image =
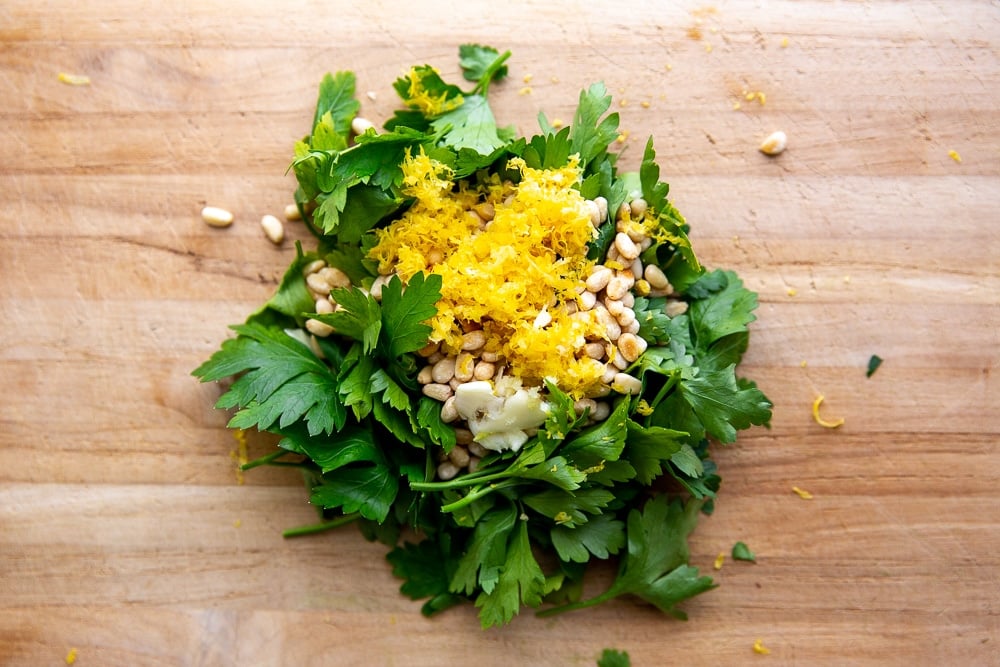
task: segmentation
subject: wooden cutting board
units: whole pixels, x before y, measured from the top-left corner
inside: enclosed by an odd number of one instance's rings
[[[454,2],[266,3],[10,0],[0,13],[0,664],[42,665],[97,665],[593,665],[604,647],[629,651],[633,665],[1000,665],[1000,478],[997,363],[1000,352],[1000,13],[995,3],[944,0],[898,3]],[[692,223],[694,244],[707,265],[736,269],[762,299],[743,373],[756,379],[776,405],[773,424],[716,453],[725,482],[715,515],[703,521],[693,538],[693,563],[717,578],[720,588],[684,605],[692,620],[677,623],[629,599],[550,620],[524,613],[505,628],[482,633],[471,607],[427,619],[398,590],[380,545],[365,542],[353,528],[309,539],[283,540],[279,531],[314,518],[297,475],[280,470],[233,471],[236,443],[212,405],[220,388],[200,385],[188,374],[272,289],[305,232],[292,224],[280,249],[264,239],[257,221],[291,202],[291,144],[308,130],[318,81],[326,70],[352,69],[358,76],[364,116],[381,121],[396,107],[390,83],[411,64],[427,62],[455,79],[458,44],[470,40],[513,50],[509,79],[491,90],[498,119],[531,134],[538,110],[569,121],[581,87],[604,80],[623,119],[622,166],[634,168],[648,135],[653,135],[676,204]],[[227,231],[208,228],[198,216],[205,203],[230,208],[238,219]],[[755,150],[763,137],[780,128],[789,136],[789,150],[773,159]],[[758,553],[758,564],[712,561],[739,539]],[[824,415],[847,420],[832,432],[813,422],[809,405],[821,393]],[[90,86],[65,85],[58,72],[90,76]],[[272,443],[251,437],[249,456],[267,452]],[[873,353],[886,361],[871,379],[864,372]],[[758,638],[771,654],[753,653]]]

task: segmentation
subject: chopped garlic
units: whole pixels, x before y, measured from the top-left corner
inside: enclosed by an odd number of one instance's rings
[[[834,421],[828,421],[821,418],[819,414],[820,405],[821,405],[825,398],[821,393],[814,401],[812,407],[812,415],[817,424],[823,427],[833,429],[840,427],[845,423],[845,418],[840,418]]]
[[[483,447],[492,451],[517,450],[529,439],[525,429],[534,428],[544,423],[548,413],[548,404],[541,399],[538,388],[517,389],[508,397],[497,396],[490,381],[474,381],[459,385],[455,392],[455,407],[461,417],[467,420],[476,441]]]

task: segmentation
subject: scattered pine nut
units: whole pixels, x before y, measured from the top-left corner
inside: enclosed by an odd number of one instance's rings
[[[769,136],[760,144],[759,149],[762,153],[771,156],[776,156],[783,152],[787,146],[787,137],[785,133],[781,131],[776,131]]]
[[[285,206],[284,211],[284,216],[287,221],[296,221],[301,220],[301,214],[297,205],[293,203]]]
[[[228,227],[232,224],[234,217],[232,213],[224,209],[210,206],[205,206],[201,212],[202,218],[206,224],[213,227],[220,228]]]
[[[367,119],[358,116],[353,119],[351,123],[351,130],[356,135],[364,134],[367,130],[375,128],[374,123]]]
[[[272,215],[264,215],[261,220],[261,226],[265,234],[270,241],[276,245],[280,245],[284,239],[284,230],[282,222]]]

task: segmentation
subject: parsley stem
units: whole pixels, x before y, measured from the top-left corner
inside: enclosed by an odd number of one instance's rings
[[[291,538],[316,534],[327,531],[352,522],[360,518],[360,513],[351,513],[333,520],[316,524],[302,526],[295,528],[289,529],[283,532],[283,538]]]
[[[509,475],[505,470],[493,473],[470,473],[449,481],[439,482],[410,482],[410,489],[417,491],[433,491],[466,487],[503,478]]]
[[[441,507],[441,511],[447,513],[454,512],[499,489],[517,483],[511,479],[506,482],[502,482],[498,484],[491,484],[473,489],[462,498],[458,500]]]
[[[541,617],[546,617],[569,611],[577,610],[586,608],[600,604],[615,597],[614,592],[610,589],[604,593],[595,597],[542,610],[536,612],[536,616]]]
[[[259,466],[270,464],[277,459],[290,453],[288,450],[280,449],[279,450],[243,464],[239,467],[241,471],[246,471]]]

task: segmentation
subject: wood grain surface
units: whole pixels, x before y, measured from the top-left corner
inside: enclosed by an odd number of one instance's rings
[[[997,363],[1000,350],[1000,4],[984,1],[848,2],[448,2],[270,3],[6,0],[0,14],[0,665],[61,665],[74,648],[77,665],[594,665],[603,647],[627,650],[634,665],[1000,665],[1000,477]],[[762,298],[744,371],[776,402],[772,429],[753,429],[734,446],[716,451],[725,483],[715,512],[693,534],[693,563],[703,570],[741,539],[759,555],[757,565],[728,561],[716,575],[721,588],[685,604],[690,622],[676,622],[630,599],[544,621],[525,612],[503,629],[481,632],[472,607],[427,619],[399,591],[380,545],[368,543],[352,528],[310,539],[282,540],[281,530],[314,518],[297,474],[271,469],[250,471],[239,485],[225,415],[212,409],[219,387],[199,385],[189,374],[274,287],[305,230],[292,224],[280,249],[265,241],[257,221],[292,200],[291,144],[308,130],[318,81],[326,71],[352,69],[358,76],[365,117],[382,121],[396,106],[390,83],[411,64],[428,62],[455,78],[457,45],[470,40],[513,50],[510,78],[491,91],[498,120],[531,134],[538,110],[569,120],[580,88],[602,79],[615,96],[626,132],[622,164],[634,168],[646,137],[653,134],[674,201],[692,224],[695,245],[705,264],[736,269]],[[238,221],[226,231],[208,228],[198,215],[205,203],[232,209]],[[778,128],[789,134],[789,149],[774,160],[755,150],[762,138]],[[812,422],[810,404],[822,392],[824,414],[846,417],[844,428],[831,432]],[[90,86],[63,85],[58,72],[88,75]],[[872,353],[886,361],[870,380],[864,370]],[[273,443],[251,437],[250,456],[266,453]],[[745,100],[745,91],[766,93],[766,104]],[[758,638],[772,653],[754,654]],[[802,501],[793,485],[815,494]]]

